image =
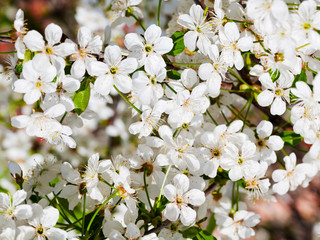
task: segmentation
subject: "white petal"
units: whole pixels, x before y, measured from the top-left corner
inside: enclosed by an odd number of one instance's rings
[[[191,189],[191,190],[184,194],[184,198],[188,200],[186,201],[190,204],[195,205],[193,206],[198,206],[202,205],[205,201],[205,196],[204,192],[201,191],[197,189]]]
[[[169,184],[165,186],[163,190],[163,194],[170,202],[174,202],[177,194],[176,189],[172,184]]]
[[[281,97],[276,97],[271,107],[271,110],[270,111],[272,115],[282,115],[286,110],[286,105],[285,101],[283,101]]]
[[[156,24],[153,24],[147,28],[144,35],[147,44],[154,44],[156,40],[158,40],[160,38],[161,34],[161,29],[160,27],[155,25]]]
[[[114,81],[112,77],[113,76],[107,75],[101,76],[97,78],[94,84],[94,89],[100,94],[105,96],[109,94],[112,88]]]
[[[260,139],[263,139],[271,135],[273,128],[273,126],[271,122],[264,120],[262,121],[258,124],[258,125],[256,129],[258,135]]]
[[[115,79],[114,83],[115,85],[121,92],[126,93],[130,92],[132,89],[132,80],[129,76],[123,75],[118,75],[114,77],[116,78]]]
[[[49,45],[52,46],[60,41],[60,40],[62,36],[62,28],[57,25],[53,23],[50,23],[45,29],[45,34],[46,40],[47,40]]]
[[[178,207],[175,203],[168,203],[166,206],[166,207],[163,213],[164,216],[171,221],[177,221],[178,217],[179,217],[180,211]]]
[[[191,208],[187,206],[181,206],[181,215],[180,217],[181,221],[184,226],[188,226],[194,223],[196,216],[196,211]]]
[[[196,42],[198,35],[198,33],[194,31],[191,31],[187,32],[184,36],[184,43],[188,50],[190,51],[194,51],[196,48]]]
[[[173,178],[174,186],[176,187],[178,192],[181,191],[183,193],[185,193],[189,188],[189,180],[187,176],[183,174],[178,174]]]
[[[270,91],[268,90],[264,90],[264,91],[260,93],[257,97],[257,102],[258,102],[260,106],[265,107],[271,105],[272,102],[274,98],[274,94]]]
[[[44,209],[43,208],[43,213],[41,214],[40,221],[44,227],[46,227],[50,228],[56,225],[57,222],[59,218],[59,212],[56,208],[49,206]]]
[[[41,51],[44,49],[45,43],[43,39],[43,36],[38,32],[34,30],[30,30],[23,39],[23,40],[27,47],[29,49],[32,51]]]

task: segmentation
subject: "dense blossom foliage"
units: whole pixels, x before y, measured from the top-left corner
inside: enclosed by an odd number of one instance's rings
[[[11,118],[11,124],[20,141],[9,144],[14,150],[6,152],[13,158],[7,166],[20,189],[13,194],[0,193],[0,239],[47,239],[52,240],[77,239],[142,240],[185,239],[245,239],[255,235],[254,227],[260,222],[260,216],[246,207],[257,200],[276,201],[276,196],[296,190],[299,186],[306,187],[320,169],[320,57],[320,2],[315,0],[298,1],[268,0],[229,1],[225,0],[205,1],[181,0],[165,31],[159,26],[161,7],[167,3],[159,1],[157,19],[146,28],[143,22],[144,15],[140,0],[113,0],[108,7],[111,23],[105,28],[104,39],[94,33],[100,22],[78,28],[77,43],[64,35],[61,27],[51,22],[45,29],[44,34],[26,28],[23,10],[18,10],[14,24],[16,54],[10,57],[10,65],[5,68],[1,76],[13,91],[23,98]],[[112,119],[105,130],[106,136],[120,136],[123,141],[122,153],[105,160],[104,153],[94,151],[96,145],[103,146],[107,143],[95,134],[97,122]],[[27,172],[25,166],[20,166],[13,160],[26,155],[30,147],[25,143],[37,138],[42,145],[54,147],[55,151],[44,157],[38,154]],[[127,108],[113,100],[120,95],[131,110],[130,124],[125,124],[109,106],[114,102],[119,113]],[[120,24],[138,23],[137,33],[119,34],[123,41],[114,42],[114,34]],[[89,160],[83,166],[73,159],[76,154],[62,156],[66,147]],[[139,140],[135,150],[128,146],[129,133]],[[82,145],[84,141],[91,142],[92,146]]]

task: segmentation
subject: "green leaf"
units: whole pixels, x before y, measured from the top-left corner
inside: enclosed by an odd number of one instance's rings
[[[75,112],[79,115],[86,110],[87,107],[89,102],[90,96],[90,83],[89,78],[85,78],[81,83],[81,85],[79,89],[75,92],[72,99],[74,103],[75,107]]]
[[[177,31],[171,37],[173,41],[174,46],[173,46],[172,50],[168,53],[166,54],[173,56],[175,56],[183,52],[185,48],[184,41],[184,33]]]
[[[269,72],[269,73],[273,82],[275,82],[280,76],[280,72],[277,68],[273,73],[270,69]]]
[[[283,131],[285,132],[281,132],[279,135],[282,139],[284,141],[285,145],[294,146],[300,143],[303,139],[303,137],[302,137],[298,134],[292,131]]]
[[[194,226],[191,227],[187,229],[182,232],[181,232],[184,238],[193,238],[197,236],[200,231],[200,229]]]
[[[22,63],[18,64],[16,67],[16,71],[18,74],[22,73],[23,65]]]
[[[196,240],[216,240],[216,238],[210,233],[205,230],[201,229],[199,233],[196,235],[197,236],[192,239]]]
[[[207,226],[207,232],[212,234],[216,226],[215,214],[213,213],[212,213],[210,218],[209,221],[209,222]]]
[[[300,74],[296,75],[293,82],[292,87],[295,87],[296,83],[296,82],[300,81],[304,81],[303,82],[307,83],[307,78],[306,71],[303,69],[302,69]]]
[[[181,75],[178,71],[174,70],[169,70],[167,73],[167,77],[174,80],[179,80],[181,77]]]

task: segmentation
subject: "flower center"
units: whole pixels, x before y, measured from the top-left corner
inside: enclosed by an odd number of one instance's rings
[[[111,68],[110,69],[110,73],[114,75],[117,73],[118,68],[114,67],[113,67]]]
[[[210,151],[212,155],[213,158],[216,158],[220,156],[221,155],[221,151],[218,149],[211,149]]]
[[[149,53],[152,51],[152,47],[147,45],[146,47],[145,45],[145,50],[148,54]]]
[[[45,50],[46,54],[52,55],[50,54],[53,54],[53,52],[52,48],[48,47],[47,46]]]
[[[281,89],[276,89],[275,91],[275,95],[280,96],[284,95],[283,94],[283,90]]]
[[[240,157],[238,160],[238,164],[241,165],[244,163],[244,159]]]
[[[311,24],[309,23],[304,23],[303,26],[304,29],[307,30],[311,29]]]
[[[259,140],[257,143],[258,146],[261,147],[265,146],[265,144],[264,140]]]
[[[157,82],[155,77],[154,77],[150,79],[151,83],[151,84],[155,85]]]
[[[39,235],[43,235],[44,231],[43,227],[41,226],[40,226],[36,229],[36,233]]]
[[[280,62],[284,61],[284,54],[282,53],[277,52],[276,54],[275,52],[274,58],[275,62]]]
[[[41,81],[37,81],[36,86],[36,88],[41,88],[42,86],[42,85]]]

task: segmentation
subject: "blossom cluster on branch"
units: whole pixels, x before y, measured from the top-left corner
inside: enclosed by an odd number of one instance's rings
[[[71,161],[63,162],[50,156],[36,163],[29,172],[24,172],[16,162],[9,162],[8,167],[20,189],[13,194],[0,193],[0,239],[107,239],[111,240],[216,239],[245,239],[255,235],[254,227],[260,222],[260,216],[247,209],[247,205],[257,200],[276,201],[276,196],[307,186],[320,169],[320,61],[320,2],[313,0],[294,2],[279,0],[249,0],[244,4],[240,1],[180,1],[178,11],[169,22],[166,37],[160,26],[161,7],[167,3],[159,0],[156,23],[144,27],[143,12],[139,6],[143,0],[113,0],[107,8],[114,18],[113,23],[105,29],[105,41],[84,25],[78,29],[77,40],[69,39],[58,25],[51,23],[45,29],[44,34],[26,28],[23,10],[18,10],[12,31],[8,34],[14,43],[16,50],[2,76],[11,81],[12,91],[21,94],[25,105],[33,111],[17,111],[11,119],[12,127],[25,131],[28,136],[45,140],[48,144],[76,149],[82,146],[73,133],[83,131],[86,120],[98,118],[98,114],[88,108],[89,103],[95,106],[94,98],[103,99],[103,110],[118,94],[131,109],[132,123],[121,130],[137,136],[139,142],[136,149],[129,154],[119,155],[110,159],[101,159],[99,153],[93,153],[84,166],[74,166]],[[123,22],[134,20],[144,34],[127,33],[120,44],[110,40],[112,29]]]

